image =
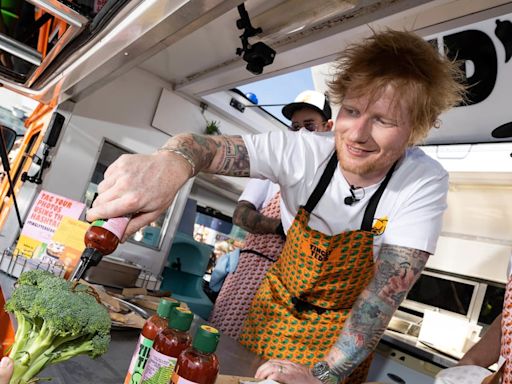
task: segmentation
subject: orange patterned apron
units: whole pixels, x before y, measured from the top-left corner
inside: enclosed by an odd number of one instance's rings
[[[502,376],[502,384],[512,384],[512,275],[508,281],[506,288],[504,300],[504,305],[502,313],[501,332],[501,356],[506,359]]]
[[[209,323],[216,328],[223,334],[228,335],[234,339],[238,339],[244,321],[247,316],[251,303],[260,285],[270,266],[275,262],[282,252],[284,241],[279,234],[248,234],[244,247],[240,252],[238,264],[235,272],[228,274],[220,291],[209,319]],[[277,192],[265,207],[261,209],[260,213],[271,218],[280,218],[280,192]]]
[[[311,366],[316,362],[325,359],[327,354],[337,339],[356,299],[372,278],[374,273],[372,224],[378,202],[392,174],[394,166],[370,200],[365,212],[361,229],[330,236],[312,229],[308,225],[310,214],[324,193],[338,165],[336,151],[332,156],[319,182],[305,206],[300,208],[287,234],[287,238],[281,257],[269,270],[257,292],[240,336],[240,342],[249,349],[267,359],[285,359]],[[352,384],[365,382],[371,359],[371,355],[343,382]]]

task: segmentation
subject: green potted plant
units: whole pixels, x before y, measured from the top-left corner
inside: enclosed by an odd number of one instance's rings
[[[208,135],[220,135],[221,133],[219,129],[220,122],[213,120],[211,121],[207,121],[205,132]]]

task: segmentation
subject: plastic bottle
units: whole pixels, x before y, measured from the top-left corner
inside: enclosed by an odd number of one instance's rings
[[[160,331],[167,327],[168,323],[168,319],[172,309],[179,306],[179,302],[176,300],[168,298],[164,298],[160,300],[157,310],[157,313],[147,319],[143,327],[125,379],[124,384],[137,384],[141,383],[143,372],[148,359],[150,350],[157,335]]]
[[[181,353],[176,364],[175,371],[172,377],[172,384],[214,384],[218,375],[219,367],[218,357],[214,353],[217,347],[220,335],[217,329],[206,325],[203,325],[198,328],[191,347],[188,348]]]
[[[112,253],[116,249],[130,219],[129,217],[121,217],[117,218],[113,218],[108,220],[95,220],[88,229],[85,234],[84,241],[87,249],[83,252],[90,252],[92,253],[97,252],[104,256]]]
[[[181,352],[191,346],[191,338],[189,331],[193,318],[192,312],[186,309],[177,307],[173,309],[168,323],[168,327],[158,333],[154,341],[142,378],[142,384],[157,383],[169,383],[170,379],[175,367],[178,358]]]
[[[71,278],[73,280],[78,280],[82,278],[90,267],[98,265],[103,256],[110,254],[115,250],[124,234],[127,225],[130,219],[129,217],[119,217],[106,220],[97,220],[92,223],[86,232],[84,238],[84,242],[86,247],[80,258],[80,263],[75,270]]]

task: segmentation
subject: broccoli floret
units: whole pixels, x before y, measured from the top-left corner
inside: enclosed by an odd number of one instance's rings
[[[15,370],[10,384],[25,384],[33,381],[35,376],[48,365],[64,361],[80,354],[86,354],[93,358],[101,355],[107,351],[109,346],[111,321],[107,310],[91,293],[89,287],[73,284],[46,271],[36,270],[23,273],[18,280],[16,287],[10,299],[6,302],[5,309],[15,315],[18,325],[15,337],[15,341],[8,355],[15,361]]]

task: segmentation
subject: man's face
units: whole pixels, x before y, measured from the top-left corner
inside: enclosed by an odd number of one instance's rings
[[[318,111],[312,109],[304,108],[306,109],[301,109],[294,112],[291,119],[292,124],[290,125],[292,126],[291,130],[297,131],[303,127],[311,131],[324,132],[332,130],[332,120],[326,121]]]
[[[395,92],[392,87],[388,87],[382,95],[371,105],[369,96],[356,97],[349,91],[344,100],[336,120],[335,134],[337,152],[342,171],[350,183],[360,186],[366,186],[376,183],[382,179],[395,161],[399,159],[404,153],[412,130],[404,106],[400,103],[395,109],[392,102]]]

